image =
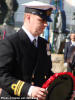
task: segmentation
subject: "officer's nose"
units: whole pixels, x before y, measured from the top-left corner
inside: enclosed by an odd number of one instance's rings
[[[48,26],[47,21],[44,21],[44,26],[47,27]]]

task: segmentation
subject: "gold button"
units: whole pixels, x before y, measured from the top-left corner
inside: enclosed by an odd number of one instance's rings
[[[31,82],[32,85],[34,85],[34,82]]]
[[[34,73],[32,76],[33,80],[34,78]]]
[[[45,74],[44,78],[47,79],[47,76]]]

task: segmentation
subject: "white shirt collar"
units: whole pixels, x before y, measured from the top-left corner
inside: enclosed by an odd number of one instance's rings
[[[31,43],[34,39],[38,40],[38,36],[36,37],[33,36],[24,26],[23,24],[22,29],[24,30],[31,41]]]
[[[72,45],[75,46],[75,41],[71,41]]]

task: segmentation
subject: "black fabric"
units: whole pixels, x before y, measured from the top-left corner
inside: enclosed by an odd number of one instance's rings
[[[73,80],[70,76],[66,75],[62,75],[64,76],[60,76],[53,81],[52,84],[49,85],[48,90],[48,94],[46,98],[46,100],[70,100],[71,97],[73,92],[73,87],[74,83],[73,85]]]

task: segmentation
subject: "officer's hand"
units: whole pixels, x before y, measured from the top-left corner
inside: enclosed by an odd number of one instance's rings
[[[45,100],[46,96],[48,92],[46,89],[34,86],[33,86],[32,90],[31,95],[33,98],[38,98],[40,100]]]

